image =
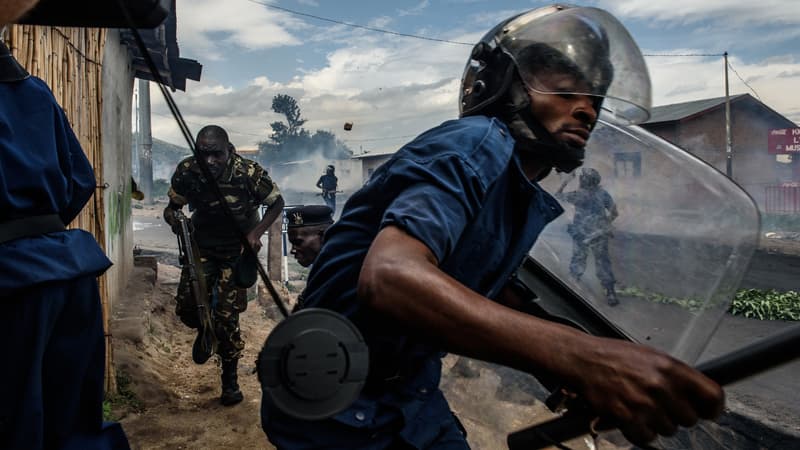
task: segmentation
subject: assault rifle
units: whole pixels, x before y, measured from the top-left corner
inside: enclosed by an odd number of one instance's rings
[[[199,336],[197,342],[211,348],[203,348],[203,353],[210,355],[216,352],[218,342],[215,334],[211,316],[207,287],[200,260],[200,253],[196,242],[193,238],[189,220],[179,209],[175,214],[175,218],[179,225],[178,241],[180,264],[188,270],[191,294],[195,301],[198,323],[198,330]]]
[[[328,198],[338,193],[343,193],[343,191],[341,190],[323,190],[323,191],[316,194],[316,195],[321,196],[324,198]]]

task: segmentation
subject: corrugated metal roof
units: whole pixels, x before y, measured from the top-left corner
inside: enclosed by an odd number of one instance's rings
[[[725,97],[719,97],[717,98],[705,99],[688,102],[665,105],[653,107],[650,120],[644,123],[654,123],[676,121],[706,111],[725,103]],[[749,94],[730,95],[731,101]]]
[[[392,155],[398,150],[382,150],[374,153],[372,152],[367,152],[351,156],[351,159],[367,159],[375,157],[387,157]]]

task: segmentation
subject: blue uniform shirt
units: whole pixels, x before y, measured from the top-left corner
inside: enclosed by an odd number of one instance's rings
[[[324,246],[311,271],[301,307],[321,307],[335,310],[349,317],[361,330],[370,348],[370,385],[379,386],[374,390],[367,389],[351,407],[332,419],[355,427],[380,428],[400,414],[405,423],[399,434],[410,443],[422,447],[438,430],[431,430],[431,416],[451,414],[438,388],[441,370],[441,351],[425,342],[413,341],[400,326],[374,315],[357,300],[357,282],[362,264],[371,243],[382,228],[389,225],[399,227],[428,246],[437,259],[442,270],[469,288],[489,298],[495,297],[521,263],[545,225],[564,212],[557,201],[525,177],[514,149],[515,142],[503,122],[482,116],[474,116],[446,122],[424,133],[405,146],[375,172],[365,186],[349,199],[338,222],[327,230]],[[285,417],[273,425],[285,427],[269,436],[279,447],[283,442],[280,437],[293,424]],[[403,381],[390,387],[382,382],[398,375]],[[298,424],[303,433],[315,433],[312,423],[304,429]]]
[[[75,218],[94,192],[96,183],[93,171],[63,112],[45,83],[36,77],[29,77],[21,81],[0,84],[0,222],[37,215],[58,214],[66,225]],[[0,244],[0,292],[9,293],[14,290],[46,282],[67,280],[90,274],[100,274],[111,265],[92,235],[82,230],[68,230],[30,238],[23,238]],[[46,134],[41,130],[54,130]]]

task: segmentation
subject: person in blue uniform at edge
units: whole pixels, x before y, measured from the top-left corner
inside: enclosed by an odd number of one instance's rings
[[[0,39],[0,309],[0,341],[6,343],[0,375],[0,449],[128,449],[128,443],[120,424],[102,422],[104,382],[105,340],[97,278],[112,265],[90,232],[64,227],[76,217],[95,191],[95,175],[63,111],[44,82],[28,74],[11,55]],[[15,1],[0,5],[0,29],[12,22],[37,2]]]
[[[558,379],[586,401],[601,419],[614,422],[629,440],[640,445],[721,412],[725,398],[719,385],[683,363],[654,349],[624,341],[596,337],[516,311],[513,297],[504,288],[546,224],[563,212],[560,204],[536,183],[553,168],[569,172],[578,167],[601,106],[621,118],[645,120],[650,103],[649,78],[641,53],[623,26],[610,14],[595,8],[553,6],[520,14],[499,24],[475,46],[462,78],[460,119],[445,122],[413,139],[377,170],[366,184],[348,200],[338,221],[326,231],[326,242],[312,268],[301,308],[323,307],[346,315],[360,330],[370,350],[369,378],[358,399],[345,410],[323,421],[300,421],[281,412],[266,393],[262,398],[261,421],[268,440],[279,449],[331,448],[342,449],[381,449],[385,448],[468,449],[467,439],[439,388],[442,352],[451,352]]]

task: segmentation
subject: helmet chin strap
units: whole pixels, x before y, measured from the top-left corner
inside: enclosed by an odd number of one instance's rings
[[[511,102],[508,106],[508,111],[504,119],[512,135],[516,141],[518,150],[527,154],[560,172],[571,172],[583,164],[585,149],[558,142],[552,136],[533,115],[531,108],[530,98],[519,82],[513,82],[508,90]],[[540,179],[549,174],[548,170]]]

